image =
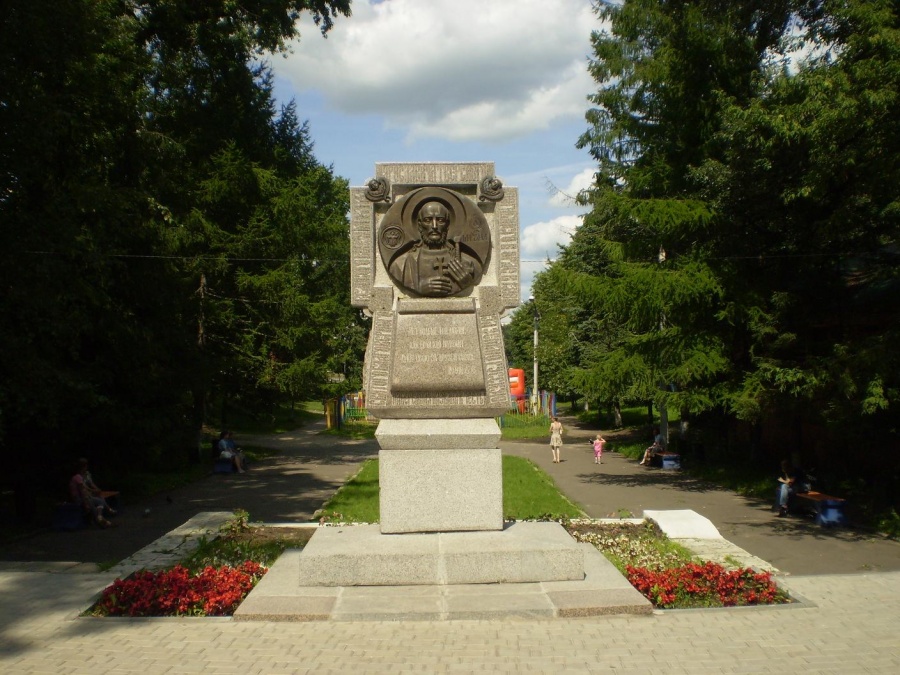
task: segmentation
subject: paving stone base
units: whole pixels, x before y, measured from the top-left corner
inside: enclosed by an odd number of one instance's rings
[[[584,557],[584,576],[579,581],[552,581],[521,583],[376,586],[346,586],[328,587],[299,585],[301,551],[289,550],[282,555],[233,615],[235,621],[348,621],[429,620],[574,617],[613,614],[651,615],[651,603],[634,589],[610,562],[590,544],[575,544]]]
[[[494,418],[420,420],[396,419],[381,420],[376,434],[379,444],[380,527],[382,533],[405,533],[471,531],[500,531],[503,527],[502,456],[498,445],[500,430]]]

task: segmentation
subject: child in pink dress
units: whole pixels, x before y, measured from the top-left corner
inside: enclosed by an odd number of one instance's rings
[[[593,446],[595,458],[594,463],[597,464],[603,463],[602,462],[603,447],[606,441],[604,440],[600,434],[597,434],[595,439],[593,442]]]

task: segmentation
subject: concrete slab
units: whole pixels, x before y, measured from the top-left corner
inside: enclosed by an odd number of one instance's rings
[[[521,592],[504,584],[507,592],[489,594],[478,596],[467,594],[448,594],[446,601],[447,619],[460,620],[485,620],[502,618],[507,619],[518,618],[523,619],[552,618],[555,612],[554,607],[547,595],[543,593],[535,593]]]
[[[382,450],[407,449],[439,450],[457,448],[482,449],[496,449],[501,436],[501,431],[494,418],[472,418],[470,419],[385,419],[380,421],[375,436]]]
[[[345,589],[348,591],[341,594],[332,614],[331,620],[346,621],[379,621],[440,620],[444,612],[444,605],[442,596],[438,588],[432,587],[431,592],[412,595],[404,593],[400,588],[396,588],[390,593],[361,593],[359,588]]]
[[[576,581],[476,584],[455,584],[323,587],[298,585],[301,552],[297,550],[286,551],[237,610],[233,618],[238,621],[408,621],[518,619],[595,616],[615,614],[650,615],[653,607],[639,592],[635,590],[610,562],[589,544],[578,544],[577,548],[583,556],[584,577]]]
[[[379,453],[380,525],[382,533],[397,533],[499,530],[503,527],[502,468],[501,451],[497,448],[456,448],[446,449],[382,449]]]
[[[587,590],[554,592],[548,594],[548,598],[556,609],[555,617],[580,617],[619,614],[638,614],[647,615],[652,613],[653,609],[649,602],[644,600],[641,595],[639,600],[634,594],[625,589],[604,589],[600,590]]]
[[[335,586],[437,584],[441,582],[439,575],[439,546],[437,535],[423,534],[383,535],[377,525],[320,528],[313,536],[298,559],[299,571],[296,584],[306,586]]]
[[[271,597],[256,596],[252,598],[248,597],[235,612],[232,618],[236,621],[320,621],[332,619],[335,610],[336,598],[309,596],[304,597],[290,596],[277,596]]]
[[[517,522],[511,524],[501,532],[448,533],[440,535],[447,584],[483,583],[521,583],[536,581],[582,580],[584,576],[584,552],[558,523],[542,522]]]
[[[670,538],[675,539],[722,539],[721,535],[717,529],[710,520],[692,510],[644,510],[644,517],[657,523],[662,531]]]
[[[469,532],[382,534],[377,525],[319,528],[297,559],[298,573],[296,584],[306,586],[376,586],[517,583],[544,581],[581,580],[584,576],[584,551],[558,523],[538,522],[520,522],[511,524],[500,532]]]

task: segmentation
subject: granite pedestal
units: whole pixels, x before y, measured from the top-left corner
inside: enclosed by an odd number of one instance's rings
[[[502,459],[498,444],[501,432],[493,418],[475,418],[458,420],[446,419],[424,420],[389,419],[380,422],[376,436],[379,446],[380,520],[381,532],[386,534],[419,532],[498,531],[503,528],[502,495]]]

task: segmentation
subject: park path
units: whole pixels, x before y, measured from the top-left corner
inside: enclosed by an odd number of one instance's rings
[[[874,533],[852,528],[821,528],[810,520],[797,517],[777,518],[769,502],[744,497],[715,485],[694,479],[682,472],[643,467],[636,461],[615,453],[606,453],[601,465],[594,464],[592,447],[589,442],[597,432],[593,427],[580,424],[576,418],[560,416],[566,431],[561,464],[552,464],[548,438],[529,442],[505,441],[500,443],[503,452],[530,459],[554,479],[558,488],[593,518],[616,517],[626,513],[639,517],[647,510],[673,510],[690,509],[709,519],[724,538],[771,564],[785,574],[806,575],[814,574],[857,573],[871,571],[900,571],[900,543]],[[604,432],[604,437],[613,444],[617,438],[634,438],[635,431]],[[776,479],[773,474],[773,498]],[[644,438],[648,446],[653,439]]]
[[[300,429],[277,435],[236,435],[236,443],[277,448],[281,454],[255,463],[246,474],[211,474],[200,481],[141,500],[129,501],[127,495],[123,495],[123,508],[115,520],[117,527],[109,530],[86,529],[73,532],[46,532],[0,547],[0,561],[70,561],[103,563],[124,559],[182,524],[200,512],[246,510],[253,521],[272,523],[308,522],[327,499],[356,472],[364,459],[377,456],[377,442],[373,440],[356,440],[321,434],[325,427],[324,417]]]
[[[89,671],[94,675],[177,673],[329,673],[468,672],[757,673],[893,673],[900,663],[897,626],[900,621],[900,572],[796,575],[787,580],[792,594],[804,600],[799,606],[658,612],[648,616],[619,615],[569,619],[438,621],[241,622],[228,619],[78,619],[78,614],[109,581],[109,573],[66,572],[59,566],[0,563],[0,671],[14,673],[52,673]],[[283,448],[284,455],[260,463],[246,476],[215,476],[150,502],[151,516],[134,520],[128,508],[118,529],[49,534],[66,557],[47,560],[80,560],[76,542],[91,541],[112,551],[122,535],[152,537],[170,521],[180,524],[197,511],[245,508],[269,519],[306,518],[351,474],[363,458],[375,454],[377,444],[318,437],[312,428],[266,440]],[[597,516],[617,508],[651,508],[675,498],[677,506],[703,511],[711,494],[723,501],[706,514],[718,525],[758,507],[705,487],[690,489],[677,472],[649,471],[613,454],[600,466],[593,465],[587,442],[578,444],[574,433],[568,437],[562,464],[552,466],[546,442],[500,443],[504,452],[530,457],[551,475],[564,492]],[[835,531],[784,533],[784,545],[803,552],[812,540],[836,546]],[[759,513],[759,527],[770,530],[791,523],[775,522]],[[149,542],[149,538],[128,548],[129,554]],[[765,553],[739,544],[767,560]]]
[[[528,458],[553,478],[559,489],[592,517],[641,516],[645,510],[692,510],[711,520],[723,537],[787,574],[804,575],[900,570],[900,543],[871,533],[850,528],[827,530],[801,518],[777,519],[768,503],[742,497],[728,490],[690,478],[682,472],[645,468],[617,453],[606,453],[603,465],[595,465],[589,440],[596,431],[563,417],[567,430],[561,464],[552,464],[548,438],[531,441],[500,441],[502,452]],[[0,548],[0,560],[106,562],[124,559],[201,512],[245,509],[254,521],[273,523],[308,522],[318,508],[356,471],[364,459],[377,456],[378,446],[374,439],[356,440],[321,434],[324,418],[303,428],[278,435],[240,435],[237,443],[278,448],[281,454],[257,463],[244,475],[213,474],[193,484],[134,503],[127,502],[114,530],[84,530],[76,532],[46,532]],[[612,440],[619,434],[606,434]]]

